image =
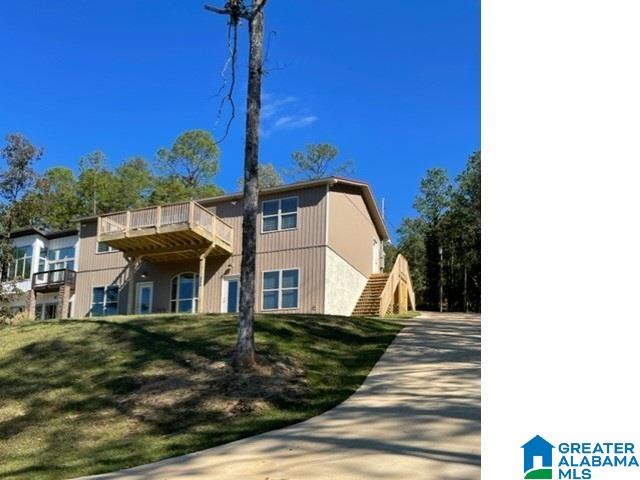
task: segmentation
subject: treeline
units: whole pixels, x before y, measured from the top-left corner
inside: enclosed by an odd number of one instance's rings
[[[52,167],[40,174],[36,173],[37,164],[44,154],[44,148],[34,146],[23,134],[8,134],[5,138],[6,143],[0,150],[4,165],[0,166],[0,232],[5,238],[11,230],[31,226],[52,230],[64,229],[74,226],[74,219],[110,212],[219,195],[225,192],[214,181],[220,167],[220,149],[208,131],[194,130],[180,134],[171,147],[160,149],[152,162],[140,157],[131,157],[110,168],[105,154],[98,150],[81,157],[75,170],[67,166]],[[309,144],[305,151],[292,152],[292,168],[285,173],[293,180],[317,178],[344,171],[346,163],[335,162],[339,150],[328,144]],[[260,163],[259,168],[259,181],[261,189],[283,184],[282,174],[270,163]],[[238,178],[238,187],[242,188],[242,179]],[[243,171],[238,164],[238,172]]]
[[[388,245],[387,264],[391,266],[397,252],[402,253],[409,261],[413,286],[416,294],[416,301],[421,308],[438,311],[441,307],[446,311],[480,311],[481,305],[480,291],[481,283],[480,234],[481,192],[481,155],[479,151],[470,156],[464,170],[452,182],[445,169],[437,168],[428,170],[421,181],[419,192],[413,204],[418,216],[403,220],[399,229],[397,247]]]
[[[9,213],[11,229],[34,226],[46,229],[62,229],[72,227],[74,219],[107,212],[142,207],[150,204],[177,201],[215,195],[223,192],[213,181],[219,169],[220,152],[210,133],[202,130],[194,130],[181,134],[171,147],[160,149],[153,163],[141,157],[131,157],[110,168],[105,154],[98,150],[81,157],[75,170],[67,166],[60,166],[49,168],[39,175],[34,171],[45,150],[36,147],[22,134],[10,134],[6,136],[6,145],[1,149],[6,166],[0,176],[20,191],[10,196],[4,195],[4,228]],[[22,182],[16,182],[17,177],[24,177]]]

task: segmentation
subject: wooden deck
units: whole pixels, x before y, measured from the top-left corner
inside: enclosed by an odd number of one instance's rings
[[[230,256],[233,246],[233,229],[210,211],[194,201],[150,207],[98,216],[98,241],[103,242],[123,252],[128,256],[143,258],[148,261],[157,262],[166,262],[201,257],[205,252],[207,256],[221,255]]]

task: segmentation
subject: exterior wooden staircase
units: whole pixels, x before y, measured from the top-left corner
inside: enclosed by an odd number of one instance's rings
[[[372,274],[369,278],[367,283],[354,309],[352,315],[359,316],[365,316],[378,315],[380,308],[380,295],[383,291],[389,277],[389,273],[381,273],[377,274]]]
[[[407,259],[399,254],[390,273],[376,273],[371,275],[351,315],[368,316],[381,316],[392,313],[406,313],[408,309],[415,310],[415,295],[412,286]]]

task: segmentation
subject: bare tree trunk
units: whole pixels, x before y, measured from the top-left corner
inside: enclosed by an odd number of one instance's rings
[[[469,310],[468,306],[467,285],[467,268],[465,263],[464,270],[464,292],[463,296],[464,300],[464,309],[467,314]]]
[[[261,101],[261,89],[263,54],[263,37],[264,19],[263,8],[268,0],[253,0],[250,8],[241,0],[228,0],[223,8],[205,4],[205,10],[228,16],[230,27],[237,28],[239,19],[246,19],[249,24],[249,63],[247,97],[243,205],[241,281],[236,349],[233,361],[234,368],[238,370],[250,369],[255,366],[254,325],[255,315],[256,241],[259,183],[258,175],[259,129]],[[231,61],[235,61],[235,51]]]
[[[255,364],[254,331],[255,308],[256,250],[256,230],[258,206],[258,193],[259,187],[258,176],[259,128],[261,101],[262,59],[263,51],[263,12],[259,11],[250,19],[249,26],[250,41],[249,50],[249,67],[247,101],[244,179],[241,284],[237,340],[234,364],[237,369],[243,369],[252,368]]]

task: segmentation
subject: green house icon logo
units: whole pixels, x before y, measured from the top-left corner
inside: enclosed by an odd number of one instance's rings
[[[552,455],[554,446],[539,435],[537,435],[520,447],[524,449],[524,467],[525,479],[544,479],[548,480],[552,479],[552,464],[553,466]]]

